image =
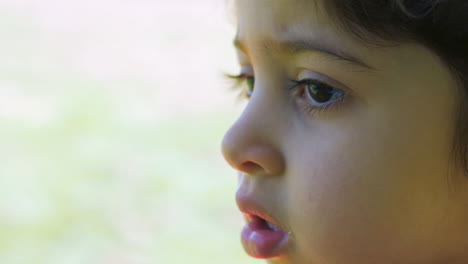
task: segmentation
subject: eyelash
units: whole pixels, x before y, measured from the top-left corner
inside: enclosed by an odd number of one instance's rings
[[[307,87],[300,89],[301,86],[306,86],[314,84],[317,85],[324,85],[333,89],[341,92],[342,94],[339,99],[336,100],[331,103],[326,103],[322,106],[316,106],[306,102],[302,103],[301,105],[304,111],[310,114],[317,114],[335,109],[343,105],[343,101],[348,97],[347,93],[331,86],[325,83],[315,79],[309,79],[295,80],[289,79],[291,85],[286,88],[302,98],[308,96],[303,94],[307,92]],[[240,96],[246,97],[247,99],[250,98],[248,91],[249,88],[247,82],[248,78],[252,78],[254,76],[242,73],[237,75],[227,75],[228,79],[234,80],[234,88],[240,89]]]

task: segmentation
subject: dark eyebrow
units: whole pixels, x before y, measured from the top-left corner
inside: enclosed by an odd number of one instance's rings
[[[350,66],[354,69],[359,68],[364,71],[377,71],[377,69],[367,64],[360,59],[355,56],[346,53],[340,50],[333,51],[322,44],[314,42],[303,40],[295,40],[273,41],[270,40],[262,42],[261,47],[262,49],[295,55],[302,53],[309,52],[318,52],[330,59],[337,60],[346,64]],[[234,46],[245,53],[248,54],[246,46],[244,44],[237,36],[234,40]]]

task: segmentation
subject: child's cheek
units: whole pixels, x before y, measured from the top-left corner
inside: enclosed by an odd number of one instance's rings
[[[403,128],[383,131],[376,131],[375,127],[349,126],[342,128],[340,133],[328,132],[319,133],[317,128],[315,135],[321,134],[321,138],[312,136],[309,140],[300,140],[308,144],[295,144],[295,151],[291,153],[287,182],[289,217],[290,225],[294,228],[297,250],[305,256],[310,252],[315,252],[317,258],[336,258],[337,263],[345,263],[350,256],[366,256],[370,259],[399,254],[402,248],[411,248],[411,244],[421,244],[421,235],[414,233],[414,226],[430,229],[430,222],[426,227],[423,220],[427,219],[431,222],[433,204],[426,199],[428,193],[437,194],[436,186],[440,185],[435,176],[439,171],[425,165],[432,158],[420,155],[421,161],[408,160],[406,155],[412,156],[411,151],[418,152],[417,141],[413,140],[414,146],[406,145],[411,141]],[[357,131],[358,127],[378,137],[372,137]]]
[[[297,232],[297,241],[303,252],[315,252],[328,255],[324,252],[340,252],[354,250],[355,245],[364,246],[369,238],[369,233],[376,233],[372,230],[384,231],[382,224],[379,220],[386,212],[384,204],[375,202],[379,200],[379,195],[369,182],[365,182],[366,177],[362,175],[363,171],[357,171],[351,160],[342,160],[339,164],[323,155],[308,161],[310,168],[298,169],[294,176],[296,184],[292,184],[289,192],[294,195],[289,204],[289,208],[293,207],[295,211],[291,214],[293,226],[302,232]]]

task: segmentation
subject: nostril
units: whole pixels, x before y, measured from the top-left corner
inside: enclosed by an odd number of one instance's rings
[[[253,173],[264,169],[261,166],[254,162],[248,161],[243,163],[242,163],[239,169],[244,172],[249,174],[253,174]]]

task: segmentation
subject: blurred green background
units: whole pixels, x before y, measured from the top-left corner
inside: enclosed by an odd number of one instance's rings
[[[220,142],[224,133],[242,109],[221,73],[236,73],[238,68],[231,43],[235,30],[229,19],[225,1],[213,0],[40,0],[0,0],[0,264],[62,264],[89,263],[93,264],[262,263],[246,256],[240,244],[241,216],[235,204],[236,173],[224,162],[220,152]]]

